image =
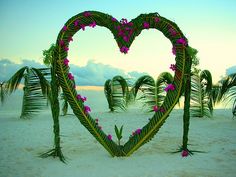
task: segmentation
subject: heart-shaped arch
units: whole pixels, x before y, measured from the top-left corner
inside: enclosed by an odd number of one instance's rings
[[[112,156],[128,156],[144,144],[151,140],[163,124],[178,101],[183,92],[183,85],[186,83],[185,76],[189,76],[191,68],[191,60],[187,51],[188,45],[186,38],[176,24],[170,21],[156,13],[143,14],[134,19],[129,22],[124,18],[120,22],[111,16],[100,12],[92,11],[87,11],[77,15],[68,20],[60,32],[57,39],[56,49],[54,55],[53,67],[64,93],[74,113],[85,127]],[[95,119],[92,118],[88,112],[88,107],[84,105],[83,99],[79,98],[77,92],[74,87],[75,83],[69,69],[67,55],[69,47],[69,43],[76,32],[80,30],[84,30],[86,26],[95,27],[96,25],[108,28],[112,32],[121,52],[126,53],[128,52],[130,46],[136,37],[140,34],[142,30],[152,28],[159,30],[170,40],[173,46],[172,51],[176,56],[175,72],[174,79],[162,105],[160,111],[156,111],[148,123],[142,128],[141,132],[131,137],[124,145],[120,146],[118,145],[105,134],[97,125]],[[188,118],[190,114],[186,113],[184,117]]]

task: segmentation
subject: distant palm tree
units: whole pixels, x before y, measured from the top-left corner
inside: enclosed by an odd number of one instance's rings
[[[24,79],[24,83],[23,92],[24,90],[22,108],[20,118],[28,118],[32,116],[32,114],[34,114],[45,108],[45,101],[47,100],[47,96],[50,90],[50,87],[48,82],[45,77],[48,73],[48,69],[46,68],[38,69],[34,68],[30,68],[26,66],[17,71],[6,83],[6,91],[9,95],[10,94],[16,90],[19,86],[21,82],[22,79]]]
[[[104,92],[107,99],[108,105],[111,112],[113,112],[119,108],[123,110],[126,110],[127,105],[129,96],[129,90],[128,85],[125,79],[121,76],[114,76],[112,80],[110,79],[107,80],[104,85]]]
[[[160,107],[163,102],[166,94],[164,90],[168,83],[169,84],[173,82],[173,76],[168,72],[162,72],[158,77],[156,83],[155,81],[151,76],[147,75],[141,76],[135,83],[133,87],[134,92],[134,96],[136,99],[138,91],[141,90],[142,92],[142,94],[140,98],[138,99],[144,100],[144,106],[148,107],[148,111],[153,111],[153,107],[156,106]]]
[[[224,102],[228,103],[232,103],[232,111],[234,118],[236,115],[236,73],[234,73],[224,78],[218,82],[218,84],[214,90],[214,103]]]
[[[3,104],[5,100],[7,94],[6,93],[6,85],[5,81],[1,82],[0,83],[0,96],[1,104]]]
[[[203,116],[211,117],[213,112],[213,108],[212,85],[212,76],[209,70],[204,70],[199,73],[201,74],[195,73],[194,72],[191,78],[191,100],[190,111],[192,116],[197,117],[205,117]]]

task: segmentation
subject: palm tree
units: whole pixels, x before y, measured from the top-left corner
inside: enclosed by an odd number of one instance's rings
[[[148,106],[148,111],[153,111],[153,107],[156,106],[160,107],[164,100],[166,94],[164,90],[164,89],[168,83],[169,84],[173,82],[173,76],[168,72],[162,72],[158,77],[156,83],[155,81],[151,76],[147,75],[141,76],[135,83],[133,87],[134,92],[134,96],[136,99],[138,91],[141,90],[142,92],[142,94],[140,98],[138,99],[144,100],[144,104],[147,108]]]
[[[214,90],[214,103],[224,102],[228,103],[232,103],[232,113],[235,118],[236,114],[236,73],[235,73],[226,77],[221,80],[220,80],[218,84]]]
[[[56,64],[54,58],[56,54],[56,48],[55,44],[52,44],[50,48],[48,50],[44,50],[43,53],[44,58],[43,59],[45,65],[51,68],[51,81],[50,83],[51,91],[49,95],[50,100],[49,98],[50,103],[52,116],[53,120],[54,143],[54,147],[50,150],[42,154],[41,157],[45,158],[50,156],[57,157],[63,162],[65,162],[65,159],[63,154],[61,150],[60,139],[60,132],[59,117],[60,107],[58,98],[59,94],[59,89],[60,91],[59,85],[58,78],[56,74]]]
[[[1,104],[3,104],[5,100],[7,94],[6,93],[6,85],[5,81],[1,82],[0,83],[0,96]]]
[[[191,98],[190,111],[192,116],[197,117],[205,117],[203,116],[211,117],[213,112],[213,108],[212,85],[212,76],[209,70],[204,70],[199,73],[201,74],[195,73],[194,72],[191,78]]]
[[[26,66],[18,70],[6,83],[6,91],[9,95],[10,94],[16,90],[19,86],[21,82],[22,79],[24,79],[24,83],[23,92],[24,90],[22,108],[20,118],[28,118],[32,116],[32,114],[34,114],[45,108],[45,101],[50,90],[50,87],[48,82],[44,76],[48,74],[48,70],[43,68],[42,69],[30,68]]]
[[[113,112],[119,108],[125,111],[128,103],[128,98],[130,98],[129,92],[128,85],[125,79],[121,76],[114,76],[112,80],[110,79],[107,80],[104,85],[104,92],[107,99],[108,105],[111,112]]]

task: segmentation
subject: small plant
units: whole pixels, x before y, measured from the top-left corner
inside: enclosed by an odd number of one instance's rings
[[[115,132],[118,140],[118,144],[120,147],[120,141],[122,138],[123,126],[123,124],[119,130],[115,124]]]

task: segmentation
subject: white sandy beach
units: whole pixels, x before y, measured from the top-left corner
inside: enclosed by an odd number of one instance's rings
[[[206,152],[204,153],[197,153],[186,158],[182,158],[180,153],[173,154],[169,152],[176,151],[182,140],[182,120],[183,110],[179,109],[173,110],[166,122],[152,141],[146,144],[129,157],[115,158],[111,157],[104,149],[89,133],[80,123],[78,119],[72,115],[60,117],[61,125],[61,131],[62,149],[67,161],[66,165],[53,157],[42,159],[37,156],[53,147],[52,119],[49,109],[43,112],[29,120],[19,120],[21,108],[21,98],[20,91],[19,91],[10,97],[4,106],[0,106],[0,177],[236,177],[236,120],[232,120],[232,114],[230,109],[218,109],[214,111],[214,115],[212,119],[206,118],[202,119],[196,118],[191,119],[189,136],[190,150],[197,150]],[[109,113],[103,91],[87,91],[83,90],[82,94],[88,97],[87,105],[91,107],[92,111],[91,115],[95,118],[99,118],[99,123],[103,128],[107,134],[112,134],[115,140],[114,125],[124,125],[124,141],[127,140],[132,131],[143,126],[151,116],[137,108],[133,107],[126,112],[116,113]]]

